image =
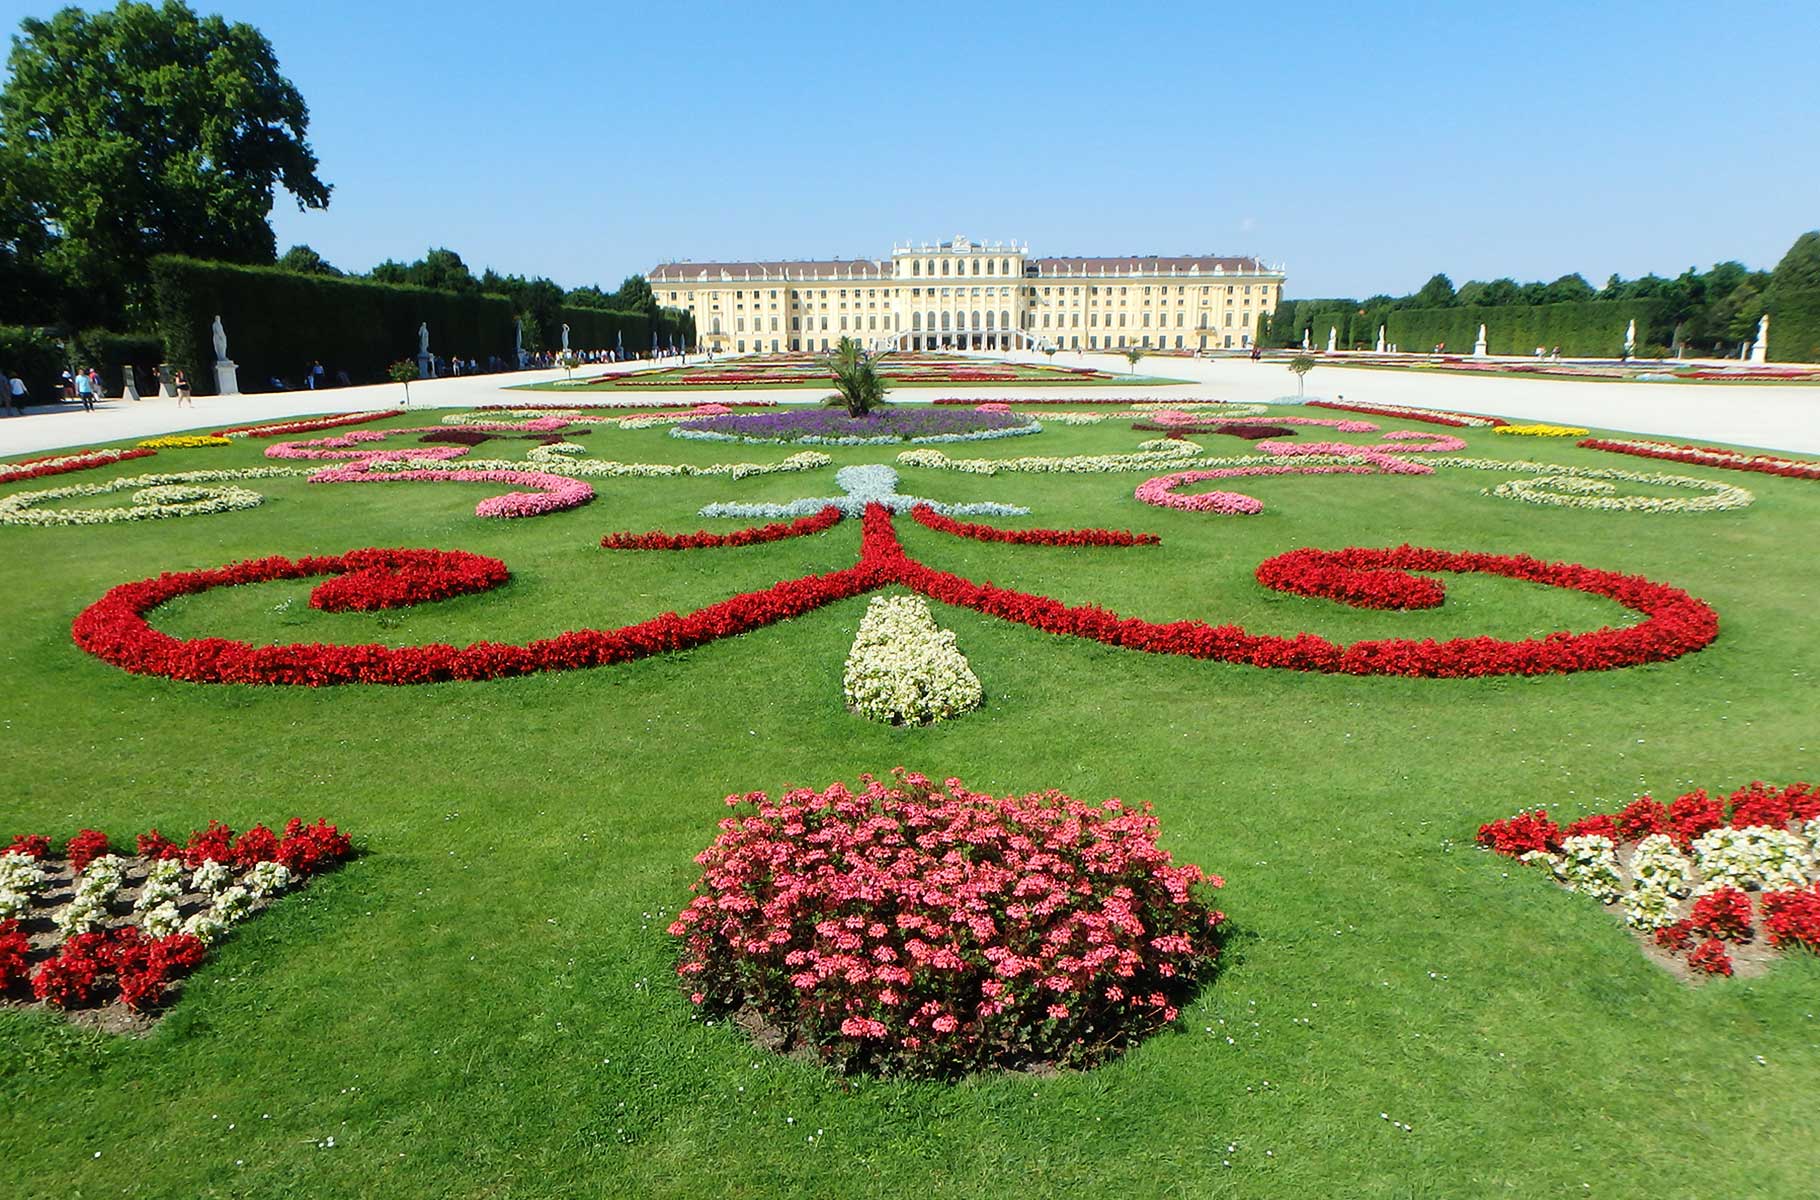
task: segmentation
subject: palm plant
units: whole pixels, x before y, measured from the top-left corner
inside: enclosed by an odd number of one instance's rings
[[[890,354],[869,355],[855,338],[843,337],[824,362],[834,379],[836,394],[827,398],[824,403],[830,406],[844,406],[851,417],[864,416],[874,408],[888,403],[884,398],[890,382],[878,369],[878,364]]]
[[[1145,356],[1146,350],[1140,345],[1133,344],[1124,349],[1123,354],[1129,364],[1129,371],[1134,372],[1136,364]]]

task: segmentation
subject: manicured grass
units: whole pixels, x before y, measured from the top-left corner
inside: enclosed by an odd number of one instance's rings
[[[1689,589],[1721,613],[1719,642],[1671,664],[1565,677],[1452,681],[1310,676],[1126,652],[934,604],[987,689],[981,710],[933,729],[885,729],[844,711],[840,671],[866,598],[708,647],[622,666],[477,684],[321,690],[195,686],[127,675],[76,650],[68,622],[110,584],[257,556],[394,545],[468,549],[505,558],[515,579],[499,591],[382,615],[323,614],[307,608],[308,581],[216,591],[159,610],[160,629],[280,641],[515,640],[645,617],[854,561],[859,527],[748,549],[643,554],[599,549],[604,531],[699,528],[703,503],[830,495],[834,470],[749,479],[599,480],[594,504],[525,521],[479,521],[471,507],[499,486],[250,481],[269,501],[252,512],[96,528],[0,529],[7,639],[0,660],[10,797],[0,832],[116,832],[324,816],[353,833],[365,856],[281,903],[221,945],[153,1036],[111,1041],[39,1012],[0,1012],[0,1141],[11,1195],[258,1196],[1480,1196],[1800,1196],[1820,1171],[1820,961],[1791,954],[1758,980],[1684,987],[1638,954],[1614,914],[1470,845],[1479,823],[1542,803],[1560,820],[1615,807],[1633,794],[1812,776],[1819,710],[1811,553],[1820,496],[1811,483],[1660,463],[1665,471],[1739,483],[1759,498],[1743,512],[1651,516],[1533,507],[1480,495],[1497,474],[1232,481],[1267,505],[1259,517],[1223,518],[1144,507],[1131,497],[1143,474],[973,476],[905,468],[903,492],[1030,505],[1006,526],[1109,526],[1161,533],[1160,547],[1069,550],[959,542],[899,519],[904,546],[933,566],[1154,620],[1188,616],[1324,637],[1530,635],[1629,619],[1604,600],[1485,577],[1453,577],[1440,610],[1372,613],[1266,591],[1250,577],[1260,559],[1296,546],[1422,545],[1536,555],[1632,572]],[[1237,927],[1223,972],[1171,1031],[1093,1073],[972,1078],[956,1085],[845,1079],[752,1049],[734,1029],[697,1022],[675,984],[666,933],[730,792],[852,779],[901,765],[997,791],[1044,789],[1154,803],[1170,849],[1228,879],[1219,901]],[[630,462],[776,461],[793,448],[704,444],[596,426],[590,452]],[[1129,451],[1145,436],[1114,422],[944,450],[958,458]],[[263,443],[239,443],[22,485],[10,492],[159,471],[262,464]],[[1647,470],[1655,465],[1548,441],[1453,430],[1479,455]],[[893,461],[896,447],[831,449],[837,464]],[[492,442],[475,457],[522,457],[527,442]],[[1248,453],[1234,438],[1204,437],[1210,454]]]

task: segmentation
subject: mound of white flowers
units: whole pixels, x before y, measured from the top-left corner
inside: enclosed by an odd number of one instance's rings
[[[984,697],[981,683],[956,645],[954,634],[938,627],[924,598],[914,595],[874,597],[869,604],[846,663],[843,684],[846,701],[855,712],[875,721],[894,724],[926,724],[958,716],[978,706]]]

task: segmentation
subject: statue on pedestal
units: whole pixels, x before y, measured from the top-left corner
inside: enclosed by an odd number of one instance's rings
[[[561,348],[566,353],[570,348],[570,326],[565,322],[561,327]]]
[[[221,317],[217,314],[213,319],[211,333],[216,362],[229,362],[227,352],[227,340]]]
[[[1752,345],[1750,355],[1750,361],[1759,364],[1767,363],[1767,347],[1770,316],[1766,313],[1761,316],[1758,326],[1756,337]]]
[[[426,356],[429,352],[429,333],[427,322],[420,323],[419,336],[419,356]]]

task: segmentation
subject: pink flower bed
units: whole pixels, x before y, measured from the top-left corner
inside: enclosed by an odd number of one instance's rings
[[[1054,791],[999,798],[967,791],[957,778],[941,784],[898,768],[890,785],[866,776],[863,791],[795,789],[772,802],[764,793],[730,796],[719,836],[696,860],[704,868],[691,901],[669,930],[683,942],[678,972],[693,1003],[712,1013],[746,1012],[790,1043],[806,1044],[843,1069],[937,1076],[1038,1064],[1091,1066],[1167,1025],[1216,964],[1223,915],[1196,895],[1197,885],[1224,883],[1193,865],[1178,865],[1156,843],[1158,823],[1147,807],[1130,809],[1115,799],[1091,806]]]

